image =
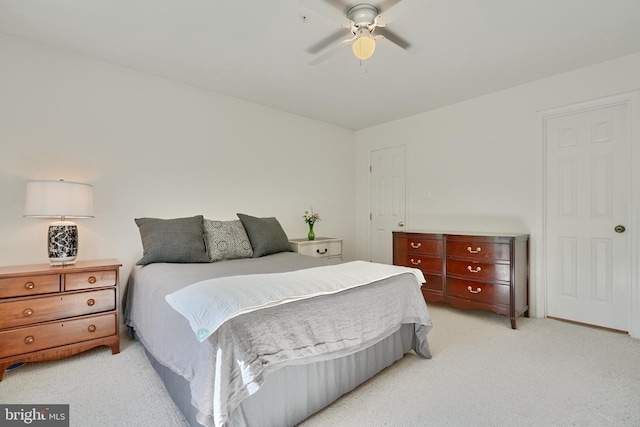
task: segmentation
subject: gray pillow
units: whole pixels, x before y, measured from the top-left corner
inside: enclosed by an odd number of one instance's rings
[[[153,263],[199,263],[210,262],[205,245],[203,225],[203,215],[193,217],[170,219],[142,218],[134,219],[140,231],[143,248],[143,256],[136,264],[145,265]]]
[[[237,215],[240,219],[246,231],[252,246],[254,258],[281,252],[291,252],[292,250],[286,234],[278,221],[275,217],[264,218],[260,218],[238,213]]]
[[[253,254],[252,247],[244,227],[240,220],[223,221],[219,221],[204,219],[204,234],[209,257],[213,261],[218,261],[245,258],[251,258]]]

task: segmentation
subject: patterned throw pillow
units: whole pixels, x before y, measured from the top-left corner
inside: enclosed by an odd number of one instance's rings
[[[244,227],[240,220],[223,221],[219,221],[204,219],[204,233],[209,257],[213,262],[218,261],[252,257],[253,253],[252,247]]]

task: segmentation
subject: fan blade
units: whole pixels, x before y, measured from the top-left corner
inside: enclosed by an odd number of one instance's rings
[[[376,27],[376,34],[381,36],[405,50],[409,49],[412,45],[410,43],[385,27]]]
[[[344,46],[350,46],[357,37],[355,35],[354,37],[344,40],[330,48],[326,51],[308,63],[311,65],[316,65],[322,62],[339,51]]]
[[[343,46],[342,44],[337,44],[326,51],[309,62],[309,65],[316,65],[324,61],[335,54],[342,50]]]
[[[325,2],[320,0],[299,0],[299,3],[323,16],[329,20],[334,22],[346,28],[351,28],[351,22],[346,16],[346,14],[331,6]]]
[[[348,0],[323,0],[323,1],[336,9],[346,15],[347,10],[351,7],[350,5],[350,1]]]
[[[312,54],[316,54],[333,45],[344,39],[346,35],[344,29],[339,29],[332,34],[322,39],[308,48],[307,52]]]
[[[402,0],[387,0],[379,3],[377,8],[379,12],[379,13],[383,13],[389,10],[390,9]]]
[[[384,8],[379,9],[381,16],[380,20],[382,24],[389,24],[395,22],[399,18],[412,12],[412,6],[414,11],[418,5],[414,0],[407,0],[399,1],[391,0],[386,2],[385,3]],[[393,3],[388,6],[387,7],[386,3]]]

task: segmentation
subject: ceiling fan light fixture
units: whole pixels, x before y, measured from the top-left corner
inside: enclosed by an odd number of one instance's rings
[[[372,37],[368,29],[362,28],[358,30],[358,38],[353,42],[352,46],[353,52],[356,57],[361,60],[365,60],[371,57],[375,50],[376,45],[375,41]]]

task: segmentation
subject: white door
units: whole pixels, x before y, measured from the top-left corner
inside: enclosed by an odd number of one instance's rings
[[[405,221],[406,200],[405,177],[406,171],[405,146],[399,146],[371,152],[370,167],[370,220],[371,261],[381,263],[392,264],[393,260],[392,247],[392,231],[403,229]]]
[[[629,226],[630,180],[629,104],[617,104],[569,114],[547,119],[545,124],[546,158],[546,222],[547,308],[549,316],[621,330],[628,331],[630,323],[630,248],[629,233],[625,228]]]

